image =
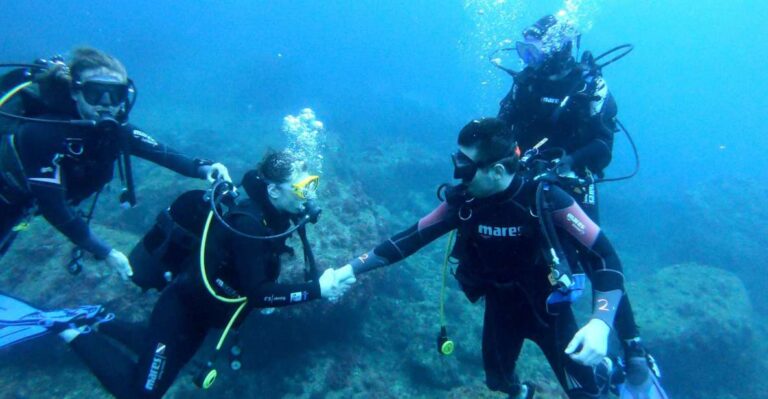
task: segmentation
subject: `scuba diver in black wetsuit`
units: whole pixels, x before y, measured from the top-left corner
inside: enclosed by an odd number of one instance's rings
[[[549,15],[542,18],[522,33],[525,41],[517,43],[516,50],[527,66],[522,71],[514,73],[514,83],[510,91],[501,102],[498,117],[514,129],[518,144],[523,152],[530,149],[544,138],[549,140],[541,148],[560,148],[566,152],[559,165],[561,174],[572,171],[579,175],[596,174],[601,176],[611,160],[614,134],[617,130],[615,117],[617,113],[616,102],[599,70],[595,70],[589,55],[583,63],[577,63],[572,55],[574,42],[580,38],[572,24]],[[593,205],[582,200],[582,204]]]
[[[195,256],[190,259],[184,270],[165,287],[151,315],[149,328],[116,320],[100,325],[98,333],[82,334],[76,329],[69,329],[60,334],[91,369],[106,389],[118,398],[161,398],[169,388],[182,368],[198,350],[211,328],[225,328],[217,346],[218,352],[229,330],[241,322],[253,308],[270,308],[300,304],[323,297],[335,302],[355,280],[331,268],[318,277],[314,271],[306,283],[277,283],[281,268],[280,255],[290,251],[284,242],[293,231],[300,231],[308,221],[316,221],[319,212],[309,201],[314,195],[319,177],[307,175],[304,164],[286,152],[269,152],[256,169],[247,173],[242,184],[248,198],[241,194],[233,201],[221,192],[218,183],[209,194],[214,204],[202,227],[202,238]],[[104,335],[119,341],[139,356],[137,363],[106,339]],[[215,369],[208,369],[200,375],[200,385],[207,388],[216,376]],[[219,207],[227,207],[228,211],[219,214]],[[305,235],[302,239],[305,250],[308,245]]]
[[[523,31],[524,40],[516,45],[517,53],[527,66],[521,71],[513,74],[514,83],[509,93],[501,102],[498,117],[511,127],[522,151],[526,151],[546,138],[541,150],[554,149],[565,151],[558,165],[558,173],[564,176],[575,176],[586,180],[587,185],[574,185],[569,191],[592,220],[599,224],[597,189],[593,175],[603,179],[605,169],[611,161],[614,135],[617,130],[617,105],[601,73],[602,66],[596,66],[596,59],[587,52],[579,64],[572,55],[574,44],[580,42],[580,36],[574,27],[564,19],[549,15],[540,19],[532,26]],[[627,373],[641,379],[656,367],[655,362],[642,345],[629,298],[625,292],[616,315],[615,328],[624,350]],[[588,252],[579,251],[580,265],[589,275],[601,262]],[[620,49],[631,46],[626,45],[618,47],[598,58]],[[607,63],[622,57],[625,53]]]
[[[199,159],[193,159],[160,143],[128,122],[128,115],[135,99],[135,88],[129,79],[124,66],[114,57],[92,48],[80,48],[75,50],[69,63],[65,64],[63,59],[44,60],[13,71],[2,78],[4,94],[0,99],[0,105],[21,104],[19,113],[12,113],[6,106],[0,109],[0,122],[4,123],[0,147],[0,257],[10,246],[12,241],[31,216],[40,214],[80,249],[90,252],[98,259],[103,259],[125,279],[132,274],[130,263],[125,255],[94,235],[87,222],[72,207],[101,190],[105,184],[112,180],[115,162],[121,157],[120,172],[127,186],[121,201],[135,206],[130,159],[130,155],[138,156],[187,176],[211,180],[215,175],[229,180],[227,169],[221,164]]]
[[[445,190],[445,201],[416,224],[384,241],[367,253],[350,261],[354,273],[336,272],[344,277],[353,278],[357,274],[394,263],[409,256],[439,237],[457,229],[457,240],[451,256],[459,260],[456,277],[468,298],[473,302],[485,296],[485,312],[482,347],[487,386],[492,390],[505,392],[512,398],[532,398],[534,391],[532,385],[519,383],[514,368],[525,338],[533,340],[543,351],[563,388],[570,398],[596,398],[604,395],[611,377],[612,362],[605,358],[610,330],[624,290],[624,279],[619,259],[603,231],[585,213],[569,194],[547,177],[528,168],[527,154],[521,159],[512,133],[504,121],[494,118],[471,121],[462,129],[458,137],[459,151],[453,155],[455,169],[454,177],[462,180],[462,184]],[[576,250],[585,250],[601,260],[602,266],[591,271],[593,294],[593,313],[588,323],[579,329],[570,305],[584,290],[584,276],[571,270]]]

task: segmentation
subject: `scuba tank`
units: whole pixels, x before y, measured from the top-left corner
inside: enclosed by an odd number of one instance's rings
[[[209,203],[205,200],[206,190],[192,190],[183,193],[175,199],[170,206],[159,213],[154,224],[133,248],[128,256],[134,271],[132,281],[145,291],[150,289],[163,290],[181,270],[185,262],[193,256],[199,245],[203,230],[205,218],[210,210]]]

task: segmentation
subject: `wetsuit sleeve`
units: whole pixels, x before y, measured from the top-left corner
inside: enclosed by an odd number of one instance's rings
[[[573,161],[573,167],[579,169],[586,167],[592,171],[600,173],[611,162],[614,134],[616,130],[615,119],[617,112],[617,106],[615,100],[609,91],[606,81],[600,77],[595,80],[595,91],[593,96],[587,104],[588,110],[585,111],[586,117],[581,128],[583,136],[587,142],[569,155]]]
[[[205,173],[201,170],[201,166],[213,164],[212,161],[191,158],[157,141],[152,137],[146,133],[128,124],[123,132],[127,137],[122,138],[128,141],[131,154],[165,167],[185,176],[205,179]]]
[[[566,192],[554,186],[549,198],[553,207],[552,218],[554,223],[563,233],[571,236],[584,248],[588,250],[600,260],[599,266],[595,267],[590,276],[594,293],[593,302],[593,318],[597,318],[612,326],[619,303],[624,291],[624,277],[620,261],[616,252],[605,234],[596,223],[590,219],[577,203]]]
[[[59,157],[59,146],[63,142],[57,130],[49,129],[39,124],[30,124],[24,126],[16,137],[15,141],[24,169],[30,191],[36,202],[38,211],[47,221],[76,245],[93,254],[99,259],[106,258],[111,249],[109,245],[94,235],[85,221],[68,204],[66,198],[66,169],[60,166]]]
[[[111,248],[107,243],[95,236],[86,222],[67,203],[65,197],[65,191],[63,186],[56,187],[56,186],[49,184],[30,183],[30,190],[37,199],[38,210],[48,222],[63,234],[72,242],[83,249],[91,253],[98,259],[105,259],[111,250]]]
[[[416,224],[396,234],[378,245],[372,250],[348,262],[353,267],[355,274],[361,273],[392,264],[408,257],[441,236],[456,228],[459,220],[456,208],[444,202],[433,211],[419,220]]]
[[[247,296],[249,305],[256,307],[280,307],[299,304],[322,297],[318,281],[293,284],[282,284],[275,281],[277,272],[269,269],[274,266],[274,253],[268,241],[264,240],[258,240],[232,235],[230,248],[233,252],[234,264],[242,295]],[[251,217],[244,215],[235,215],[232,219],[232,225],[237,229],[248,234],[263,236],[268,232],[263,228]]]

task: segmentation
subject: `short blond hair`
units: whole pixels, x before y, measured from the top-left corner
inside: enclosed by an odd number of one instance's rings
[[[79,80],[83,71],[92,69],[105,68],[120,74],[127,80],[127,72],[125,66],[116,58],[98,49],[90,47],[80,47],[72,50],[72,57],[69,66],[73,80]]]

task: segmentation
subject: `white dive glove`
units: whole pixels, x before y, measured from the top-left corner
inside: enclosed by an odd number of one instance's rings
[[[347,265],[337,270],[330,268],[325,270],[318,280],[320,287],[322,297],[332,302],[337,302],[351,286],[356,282],[351,265]]]
[[[354,272],[352,265],[348,264],[338,269],[335,270],[335,277],[336,275],[337,284],[342,284],[347,286],[347,289],[357,281],[355,277]]]
[[[220,163],[215,163],[211,165],[205,165],[201,167],[202,170],[206,177],[207,181],[212,183],[219,177],[225,181],[231,183],[232,181],[226,166]]]
[[[106,259],[105,258],[106,263],[118,273],[123,280],[128,280],[129,277],[133,276],[133,271],[129,261],[127,257],[121,252],[114,249],[111,249]]]
[[[601,362],[607,353],[608,343],[610,328],[606,323],[598,319],[591,319],[588,323],[577,332],[565,349],[565,353],[569,355],[574,361],[589,366],[594,366]]]

